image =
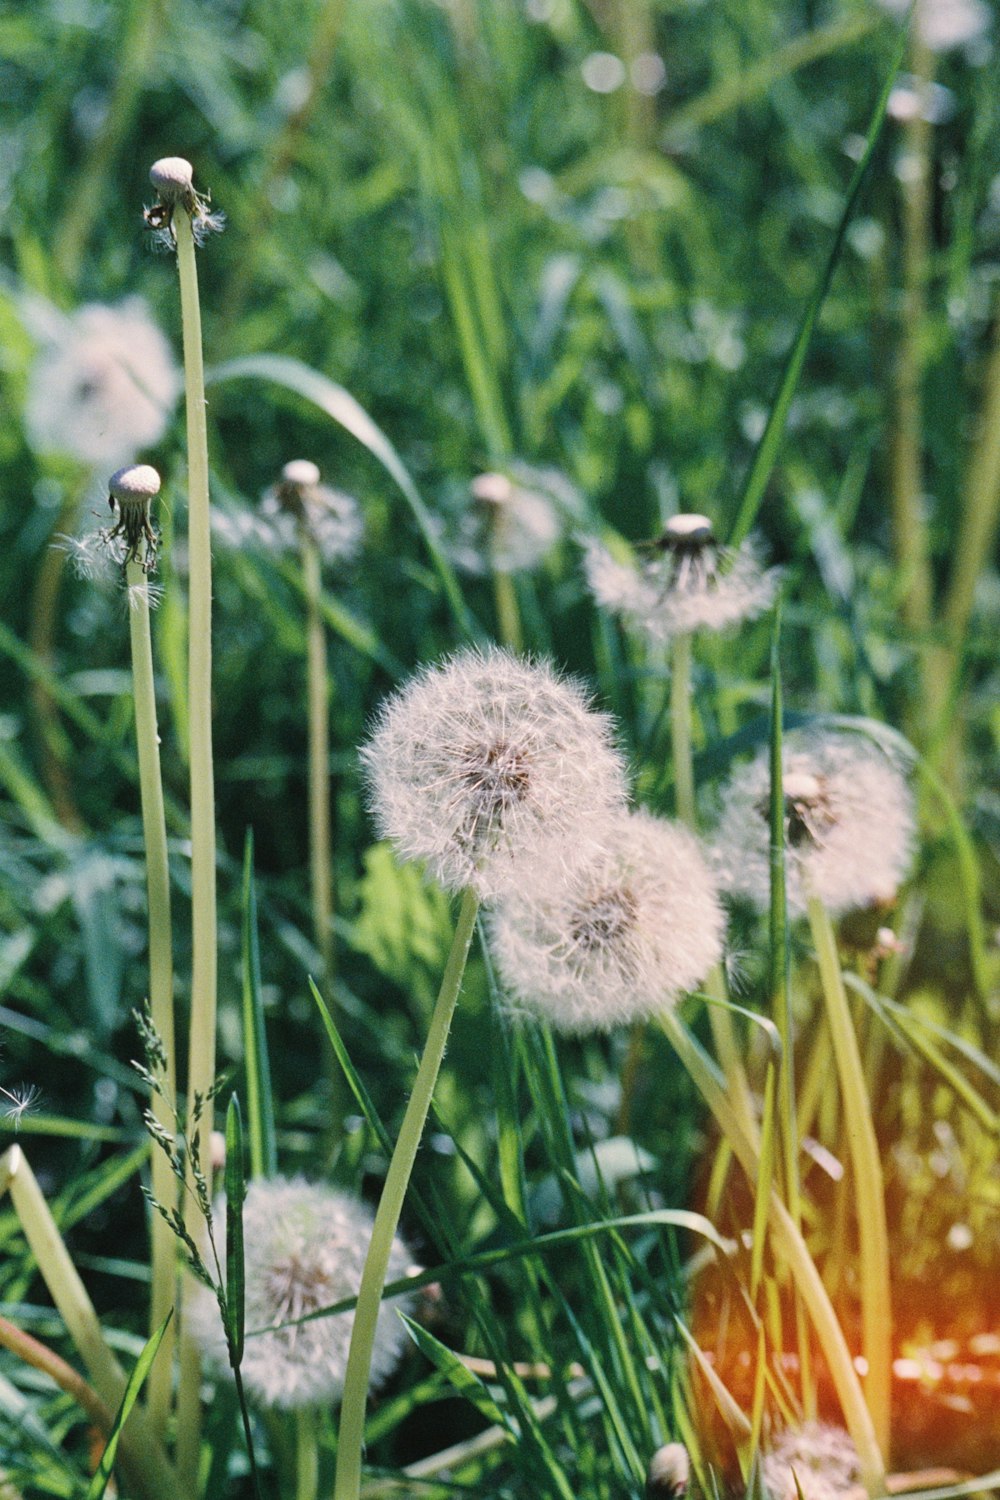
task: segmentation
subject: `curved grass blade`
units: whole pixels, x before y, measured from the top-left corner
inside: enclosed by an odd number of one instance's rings
[[[780,449],[789,409],[797,387],[811,339],[843,248],[845,239],[886,115],[889,97],[908,45],[907,31],[904,27],[865,136],[865,147],[856,165],[849,184],[845,204],[826,263],[803,314],[772,408],[746,480],[736,519],[729,538],[730,545],[736,547],[744,540],[754,523]]]
[[[483,1381],[461,1361],[455,1353],[401,1311],[399,1315],[415,1344],[427,1358],[466,1399],[490,1422],[506,1428],[512,1440],[515,1436],[510,1430],[504,1414],[493,1399]]]
[[[266,353],[232,360],[206,371],[206,383],[212,385],[235,379],[254,379],[270,381],[305,398],[354,436],[381,464],[404,495],[430,554],[457,624],[467,637],[474,640],[479,634],[465,604],[454,572],[437,543],[432,520],[407,470],[391,442],[355,398],[344,388],[295,358]]]
[[[154,1360],[173,1313],[172,1308],[160,1326],[146,1343],[132,1371],[99,1464],[87,1489],[85,1500],[101,1500],[105,1493],[115,1461],[121,1432],[131,1412]]]
[[[227,1110],[225,1131],[226,1147],[225,1178],[226,1208],[226,1328],[230,1362],[235,1371],[242,1362],[245,1331],[245,1289],[243,1207],[246,1195],[246,1180],[244,1162],[244,1137],[241,1111],[237,1095],[232,1093]]]
[[[253,830],[248,828],[245,843],[242,894],[242,999],[244,1045],[249,1124],[250,1171],[253,1177],[273,1176],[277,1169],[277,1158],[269,1058],[261,993],[258,917],[253,868],[254,849]]]

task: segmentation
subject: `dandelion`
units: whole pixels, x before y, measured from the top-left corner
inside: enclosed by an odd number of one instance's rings
[[[840,1428],[812,1420],[798,1429],[784,1431],[778,1438],[771,1454],[765,1457],[762,1469],[763,1484],[771,1500],[806,1500],[833,1500],[861,1490],[861,1466],[857,1449],[847,1432]]]
[[[915,839],[913,798],[899,767],[883,750],[851,735],[817,735],[785,739],[783,786],[786,808],[786,869],[789,912],[802,915],[812,892],[832,914],[892,901],[911,864]],[[769,905],[769,767],[766,753],[734,773],[723,795],[723,809],[714,840],[714,862],[723,889],[764,911]]]
[[[41,1092],[36,1085],[19,1085],[9,1089],[0,1085],[0,1098],[7,1102],[1,1107],[3,1116],[17,1132],[24,1118],[35,1110],[41,1097]]]
[[[991,24],[991,10],[982,0],[916,0],[915,17],[921,40],[932,52],[943,52],[975,43],[988,31]],[[911,8],[911,0],[879,0],[884,8],[899,16],[905,16]]]
[[[591,540],[586,543],[585,572],[592,595],[600,606],[622,617],[626,624],[659,645],[698,630],[720,631],[760,615],[774,602],[779,578],[777,570],[764,570],[754,545],[749,542],[734,550],[719,546],[708,518],[695,513],[672,516],[660,538],[648,550],[650,554],[639,566],[614,557],[601,543]]]
[[[283,467],[279,482],[265,493],[260,509],[261,539],[277,551],[299,551],[303,539],[313,543],[324,563],[350,560],[357,554],[363,536],[363,526],[357,502],[347,494],[322,484],[319,468],[309,460],[292,460]]]
[[[543,663],[527,662],[497,648],[464,651],[424,671],[382,708],[372,738],[362,752],[374,814],[381,834],[390,839],[403,859],[423,860],[441,885],[453,891],[472,886],[481,897],[493,897],[513,881],[519,865],[544,836],[564,838],[566,859],[584,855],[592,842],[587,828],[594,815],[624,803],[624,771],[606,717],[590,709],[585,691]]]
[[[695,988],[721,957],[724,922],[712,875],[692,833],[642,811],[609,817],[596,828],[602,851],[586,864],[566,873],[558,844],[535,857],[530,877],[519,883],[493,915],[490,938],[498,970],[516,1005],[571,1033],[602,1029],[656,1015],[681,993]]]
[[[690,1482],[690,1457],[683,1443],[673,1442],[660,1447],[651,1459],[647,1475],[646,1500],[678,1500],[687,1493]]]
[[[144,222],[154,232],[154,242],[161,247],[172,250],[176,247],[176,234],[173,221],[176,208],[181,205],[190,220],[191,230],[195,244],[202,245],[210,233],[223,231],[225,224],[225,214],[209,211],[210,195],[197,193],[193,185],[193,168],[189,162],[179,157],[168,157],[157,160],[150,169],[149,178],[158,195],[154,206],[144,209]]]
[[[470,503],[463,509],[450,542],[450,551],[459,567],[472,574],[511,573],[534,568],[558,540],[564,526],[561,511],[572,513],[577,509],[575,493],[558,472],[515,465],[507,472],[489,472],[478,475],[469,486]]]
[[[245,1259],[245,1319],[247,1334],[240,1374],[248,1397],[260,1407],[290,1411],[337,1401],[342,1391],[354,1315],[344,1313],[300,1323],[296,1321],[357,1293],[374,1221],[367,1207],[345,1193],[303,1180],[278,1177],[250,1182],[243,1208]],[[193,1300],[191,1318],[206,1361],[218,1376],[230,1373],[228,1348],[216,1300],[204,1287]],[[372,1385],[381,1384],[397,1363],[406,1336],[393,1304],[385,1303],[378,1317],[371,1374]],[[389,1270],[392,1280],[406,1275],[413,1259],[398,1236],[392,1247]],[[220,1200],[214,1207],[212,1235],[220,1249],[224,1238],[225,1204]]]
[[[155,570],[158,538],[151,519],[151,502],[160,491],[160,475],[149,465],[131,465],[116,471],[108,481],[109,503],[117,518],[114,526],[99,534],[116,560],[126,563],[139,563],[145,575]]]
[[[168,342],[153,322],[143,299],[129,298],[116,306],[89,304],[54,325],[30,372],[25,410],[25,429],[32,448],[38,453],[57,452],[71,454],[81,462],[106,469],[133,459],[138,452],[154,445],[162,438],[180,390],[180,378]]]

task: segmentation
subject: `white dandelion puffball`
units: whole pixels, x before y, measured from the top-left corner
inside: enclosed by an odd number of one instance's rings
[[[262,524],[261,539],[278,550],[296,550],[300,534],[304,533],[314,542],[324,562],[349,561],[357,555],[363,536],[363,524],[357,502],[350,496],[321,483],[320,470],[311,460],[298,459],[284,465],[279,482],[265,493],[260,508],[259,518]]]
[[[493,571],[509,573],[534,568],[558,540],[562,531],[562,522],[552,498],[540,488],[532,488],[529,479],[522,482],[504,473],[491,472],[478,475],[468,488],[470,498],[457,523],[454,536],[448,543],[448,549],[458,566],[471,574],[486,574]]]
[[[735,551],[718,546],[709,519],[699,514],[674,515],[644,561],[638,564],[618,560],[599,542],[587,540],[584,561],[587,583],[598,605],[623,619],[624,623],[658,645],[696,630],[720,631],[757,617],[773,604],[779,581],[778,570],[763,570],[754,545],[748,542]]]
[[[181,388],[181,379],[168,342],[152,320],[144,301],[132,297],[117,305],[87,304],[61,323],[59,334],[42,348],[30,372],[24,419],[28,440],[35,451],[66,453],[89,465],[116,469],[162,439]]]
[[[856,1492],[862,1497],[860,1460],[854,1445],[846,1430],[812,1420],[799,1428],[782,1432],[775,1442],[773,1450],[763,1461],[762,1472],[763,1483],[770,1500],[797,1500],[801,1491],[802,1500],[839,1500]]]
[[[978,41],[989,29],[992,20],[990,8],[983,0],[917,0],[915,11],[915,23],[926,46],[934,52],[943,52]],[[910,0],[879,0],[884,8],[901,17],[905,17],[910,9]]]
[[[353,1323],[353,1313],[342,1313],[285,1328],[275,1327],[357,1294],[374,1221],[367,1207],[347,1194],[300,1179],[275,1178],[250,1181],[243,1210],[245,1269],[245,1343],[241,1374],[248,1397],[260,1407],[288,1410],[337,1401],[342,1393]],[[192,1323],[207,1363],[221,1377],[230,1373],[226,1342],[216,1298],[202,1286],[192,1300]],[[371,1369],[372,1386],[380,1384],[392,1370],[405,1343],[405,1329],[395,1309],[406,1302],[385,1301],[379,1315]],[[390,1257],[388,1280],[401,1279],[412,1265],[412,1257],[397,1236]],[[220,1198],[213,1209],[213,1237],[224,1268],[225,1200]],[[251,1338],[252,1331],[264,1328],[274,1330]]]
[[[886,753],[864,738],[846,733],[786,738],[783,756],[783,786],[786,810],[786,881],[789,912],[799,916],[805,911],[811,890],[833,915],[893,900],[911,864],[915,845],[914,800],[900,768]],[[713,859],[722,889],[765,911],[769,906],[770,774],[768,753],[764,752],[733,774],[723,794],[722,812],[713,841]]]
[[[724,919],[712,874],[694,836],[685,829],[641,811],[607,818],[598,830],[603,848],[594,859],[572,871],[561,870],[559,848],[534,862],[531,874],[513,890],[491,916],[491,946],[497,969],[514,1007],[548,1020],[557,1029],[574,1033],[604,1029],[657,1015],[681,993],[695,988],[722,956]]]
[[[424,861],[433,877],[449,891],[472,886],[484,899],[495,897],[518,876],[519,867],[546,835],[564,839],[566,860],[584,857],[591,841],[588,826],[594,815],[625,803],[625,775],[607,717],[589,709],[586,692],[574,682],[560,678],[549,664],[520,659],[507,651],[467,649],[423,671],[381,707],[371,739],[361,752],[370,790],[370,803],[381,835],[391,840],[402,859]]]

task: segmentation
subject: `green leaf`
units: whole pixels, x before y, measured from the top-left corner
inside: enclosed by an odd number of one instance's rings
[[[272,1177],[278,1169],[269,1058],[261,993],[258,916],[253,869],[254,845],[252,829],[247,828],[245,844],[242,891],[242,1005],[251,1175],[255,1177]]]
[[[103,1454],[86,1493],[85,1500],[101,1500],[105,1493],[115,1460],[121,1432],[130,1414],[154,1360],[173,1313],[172,1308],[162,1323],[146,1343],[132,1371]]]
[[[494,1400],[482,1380],[462,1362],[456,1354],[431,1334],[400,1311],[399,1315],[415,1344],[428,1359],[448,1380],[488,1421],[507,1429],[513,1441],[514,1435],[510,1430],[506,1417]]]
[[[226,1330],[231,1364],[235,1370],[242,1362],[245,1331],[245,1290],[243,1209],[246,1193],[242,1115],[237,1095],[232,1093],[227,1110],[225,1135],[226,1140],[225,1186],[226,1196]]]

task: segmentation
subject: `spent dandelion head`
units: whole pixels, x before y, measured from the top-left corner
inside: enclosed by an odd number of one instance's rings
[[[261,503],[256,530],[261,542],[278,551],[296,551],[302,536],[314,544],[324,562],[351,561],[356,555],[363,539],[363,523],[357,502],[350,496],[322,483],[319,467],[310,460],[298,459],[284,464],[278,483],[265,492]]]
[[[131,465],[117,471],[108,481],[109,505],[116,517],[115,525],[101,533],[101,537],[114,557],[124,563],[139,562],[145,574],[155,570],[158,537],[151,518],[151,504],[160,491],[160,475],[150,465]]]
[[[448,549],[461,569],[473,574],[496,572],[511,573],[535,567],[558,540],[562,529],[561,519],[550,496],[502,472],[489,472],[478,475],[469,485],[467,502],[458,516]]]
[[[658,1449],[651,1459],[647,1473],[646,1500],[678,1500],[687,1493],[690,1483],[690,1457],[683,1443],[671,1442]]]
[[[845,1496],[857,1494],[860,1500],[864,1493],[861,1487],[861,1464],[854,1444],[846,1431],[825,1423],[811,1421],[796,1429],[786,1429],[776,1439],[771,1453],[764,1458],[762,1469],[763,1484],[770,1500],[818,1500],[842,1500]]]
[[[778,588],[778,571],[763,569],[752,541],[734,550],[719,545],[708,517],[686,512],[670,518],[658,540],[644,547],[641,562],[615,557],[605,546],[591,539],[586,542],[584,566],[588,584],[596,602],[657,645],[696,630],[721,631],[758,616],[772,604]]]
[[[540,840],[550,835],[564,840],[564,859],[583,857],[591,843],[588,824],[595,814],[624,804],[626,776],[606,717],[591,710],[585,691],[543,663],[523,660],[506,651],[469,649],[423,671],[384,705],[362,757],[369,784],[371,805],[381,834],[391,840],[403,859],[424,860],[431,874],[448,890],[473,887],[483,899],[493,898],[512,882]]]
[[[246,1338],[241,1373],[248,1399],[267,1409],[293,1410],[336,1401],[342,1393],[354,1315],[343,1313],[302,1323],[296,1321],[358,1293],[374,1220],[367,1207],[347,1194],[299,1179],[275,1178],[250,1182],[243,1208]],[[193,1306],[195,1334],[213,1371],[224,1378],[229,1372],[228,1350],[217,1302],[207,1289],[200,1289]],[[386,1302],[379,1315],[372,1366],[372,1383],[383,1382],[399,1358],[406,1337],[393,1303]],[[400,1279],[411,1268],[412,1257],[397,1236],[390,1255],[389,1279]],[[224,1200],[214,1206],[212,1234],[221,1252],[224,1235]]]
[[[116,306],[89,303],[58,323],[44,343],[30,371],[25,409],[25,430],[35,452],[62,452],[94,467],[107,468],[131,460],[141,450],[155,445],[162,438],[180,390],[180,377],[169,344],[151,318],[144,301],[133,297]]]
[[[841,733],[787,737],[783,757],[787,889],[789,912],[801,916],[812,893],[819,897],[832,914],[893,901],[913,856],[915,832],[913,799],[902,770],[886,752],[862,737]],[[768,757],[764,752],[733,774],[723,794],[722,811],[713,841],[713,858],[722,889],[764,911],[770,901],[770,773]]]
[[[173,221],[176,208],[181,207],[190,219],[193,238],[196,244],[202,244],[211,232],[220,232],[225,226],[225,214],[209,211],[210,194],[196,192],[193,183],[193,167],[186,159],[179,157],[167,157],[157,160],[150,169],[149,179],[157,194],[157,201],[150,207],[144,209],[143,217],[147,227],[153,231],[155,242],[164,248],[173,249],[176,243]]]
[[[601,1030],[657,1014],[684,992],[695,988],[722,956],[724,920],[712,875],[694,836],[685,829],[640,811],[603,818],[594,829],[601,851],[585,863],[567,871],[560,846],[551,844],[534,858],[531,869],[491,915],[491,947],[501,979],[515,1007],[544,1018],[566,1032]]]

